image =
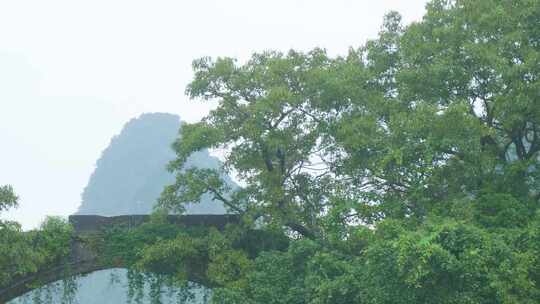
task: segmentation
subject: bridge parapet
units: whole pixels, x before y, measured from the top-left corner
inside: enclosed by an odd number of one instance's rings
[[[144,223],[149,221],[151,217],[148,215],[125,215],[109,217],[94,215],[69,215],[69,222],[73,227],[76,235],[100,232],[107,228],[120,226],[130,228],[134,228],[139,226]],[[214,227],[220,230],[224,229],[227,224],[239,223],[240,219],[239,215],[225,214],[220,215],[206,214],[198,214],[194,215],[167,215],[167,221],[172,224],[190,227],[204,226],[205,227]]]

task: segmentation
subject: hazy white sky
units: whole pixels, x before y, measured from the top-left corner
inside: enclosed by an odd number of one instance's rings
[[[77,209],[82,191],[101,152],[126,121],[145,112],[172,112],[191,122],[200,119],[208,110],[207,106],[184,97],[184,89],[192,76],[191,61],[202,56],[231,56],[246,60],[253,51],[325,48],[332,54],[344,54],[350,46],[358,47],[368,39],[375,37],[381,25],[383,15],[390,10],[400,11],[406,23],[420,19],[424,12],[425,0],[228,0],[154,1],[114,0],[79,1],[75,0],[0,0],[0,184],[12,184],[20,197],[20,208],[3,215],[19,221],[27,228],[35,227],[47,215],[69,215]]]

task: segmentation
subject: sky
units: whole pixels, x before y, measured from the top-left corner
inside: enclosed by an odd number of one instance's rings
[[[345,54],[350,47],[358,47],[377,36],[385,13],[394,10],[401,13],[405,24],[421,19],[427,0],[180,0],[174,1],[158,0],[148,1],[126,0],[0,0],[0,185],[12,184],[20,198],[20,208],[1,214],[3,218],[19,221],[25,229],[35,228],[48,215],[66,216],[75,212],[81,201],[81,194],[102,151],[128,120],[146,112],[167,112],[179,114],[187,123],[199,120],[210,110],[211,105],[188,99],[183,92],[192,78],[191,61],[204,56],[227,56],[245,60],[254,52],[293,49],[307,51],[316,47],[324,48],[332,55]]]

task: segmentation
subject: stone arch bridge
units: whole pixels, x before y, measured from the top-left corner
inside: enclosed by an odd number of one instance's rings
[[[68,220],[75,230],[71,242],[70,253],[66,260],[58,265],[52,265],[35,273],[24,275],[17,278],[0,287],[0,303],[5,303],[22,295],[34,289],[65,278],[67,274],[64,270],[69,267],[69,275],[75,276],[87,274],[95,271],[107,269],[115,267],[121,267],[122,265],[111,265],[100,263],[99,254],[90,249],[90,245],[85,242],[84,235],[96,234],[101,232],[108,228],[119,226],[126,227],[127,229],[139,226],[151,218],[147,215],[127,215],[123,216],[107,217],[92,215],[71,215]],[[166,218],[170,223],[184,227],[214,227],[220,230],[224,229],[226,225],[239,223],[241,218],[237,215],[170,215]],[[204,285],[208,286],[204,272],[198,269],[190,269],[188,272],[188,280]]]

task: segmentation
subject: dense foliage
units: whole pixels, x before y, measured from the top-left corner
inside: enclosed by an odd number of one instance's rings
[[[192,98],[217,101],[218,105],[202,122],[182,126],[182,140],[173,145],[178,156],[168,168],[177,174],[176,183],[165,188],[159,203],[166,209],[180,209],[187,203],[196,203],[205,192],[223,203],[231,212],[243,214],[248,226],[282,231],[292,239],[286,250],[264,250],[253,256],[240,249],[219,249],[219,264],[209,264],[206,273],[215,286],[214,303],[537,303],[540,296],[540,127],[540,2],[536,0],[433,0],[423,20],[404,27],[397,13],[389,13],[378,38],[342,57],[329,57],[324,50],[258,53],[242,65],[232,58],[203,58],[194,62],[194,79],[187,91]],[[224,170],[235,174],[246,185],[232,192],[216,169],[183,169],[190,154],[211,147],[225,150]],[[193,238],[157,243],[145,249],[160,255],[139,261],[144,266],[167,265],[178,256],[176,249],[200,240]]]
[[[48,217],[41,225],[38,229],[24,232],[17,222],[0,220],[0,286],[5,286],[15,278],[19,278],[29,274],[37,273],[42,269],[51,265],[58,265],[62,263],[69,252],[72,230],[70,225],[64,219],[53,217]],[[8,185],[0,187],[0,211],[17,206],[18,198],[15,194],[12,187]]]

